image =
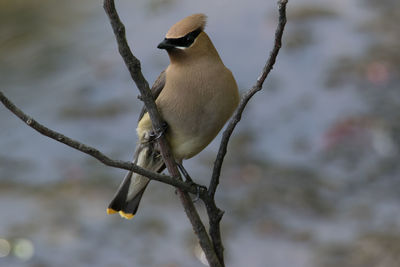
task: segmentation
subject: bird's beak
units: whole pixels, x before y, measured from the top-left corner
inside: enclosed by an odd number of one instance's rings
[[[157,48],[162,49],[166,49],[166,50],[170,49],[175,48],[175,45],[171,44],[167,38],[165,38],[157,47]]]

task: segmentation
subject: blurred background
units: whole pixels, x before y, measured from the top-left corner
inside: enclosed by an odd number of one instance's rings
[[[399,32],[400,2],[395,0],[319,1],[296,0],[288,4],[288,23],[283,39],[283,46],[274,68],[262,91],[251,101],[231,141],[217,194],[217,204],[226,211],[222,224],[227,266],[293,266],[400,267],[400,167],[399,163],[400,123]],[[201,254],[190,225],[172,188],[153,181],[145,194],[137,216],[131,221],[108,215],[104,211],[126,172],[104,166],[90,157],[42,136],[29,128],[1,105],[0,108],[0,266],[155,266],[160,267],[203,266]],[[115,40],[100,1],[22,0],[0,0],[0,89],[23,110],[47,126],[94,147],[115,159],[130,160],[136,143],[135,126],[141,104],[136,97],[138,93],[117,51]],[[272,47],[277,20],[276,1],[249,0],[245,1],[119,0],[117,9],[127,29],[127,37],[135,54],[142,62],[144,74],[151,84],[169,62],[166,52],[155,48],[170,26],[189,14],[203,12],[209,16],[207,30],[225,63],[233,71],[242,93],[254,84]],[[208,184],[220,136],[206,150],[185,164],[198,183]],[[197,203],[199,209],[204,216],[203,203]]]

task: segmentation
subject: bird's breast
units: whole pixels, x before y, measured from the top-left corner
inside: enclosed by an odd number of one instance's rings
[[[200,152],[204,147],[208,145],[221,129],[236,107],[238,100],[237,85],[230,71],[222,64],[211,64],[207,65],[195,64],[188,66],[168,66],[166,73],[166,83],[156,102],[162,116],[169,126],[168,137],[170,143],[174,154],[177,159],[189,158]]]

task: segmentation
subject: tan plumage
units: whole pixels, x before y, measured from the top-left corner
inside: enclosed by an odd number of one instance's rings
[[[207,17],[203,14],[193,14],[183,19],[175,24],[170,28],[166,34],[165,38],[180,38],[193,31],[200,28],[203,31],[206,25],[206,21]]]
[[[239,101],[238,88],[231,72],[224,65],[207,34],[203,31],[206,23],[206,16],[202,14],[194,14],[178,22],[169,29],[164,40],[158,47],[167,50],[170,60],[170,64],[157,80],[152,90],[156,98],[156,104],[163,118],[168,124],[166,135],[172,150],[174,157],[177,162],[193,157],[206,147],[215,137],[232,114]],[[122,217],[131,218],[135,214],[142,195],[149,181],[147,178],[129,172],[109,207],[108,213],[120,212]],[[137,131],[139,142],[134,161],[141,166],[156,171],[162,171],[164,166],[155,141],[151,141],[152,125],[148,114],[144,113],[138,124]]]

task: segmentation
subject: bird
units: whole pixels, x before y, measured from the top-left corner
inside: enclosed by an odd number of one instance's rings
[[[220,57],[210,38],[204,31],[207,19],[206,15],[198,13],[188,16],[174,24],[167,32],[164,38],[157,48],[166,50],[171,64],[159,75],[151,89],[152,93],[161,116],[166,123],[165,136],[171,148],[171,152],[177,164],[183,168],[182,161],[191,158],[203,150],[217,135],[239,104],[239,93],[237,84],[231,71],[225,66]],[[161,172],[166,168],[158,146],[149,115],[144,107],[140,115],[136,131],[138,137],[138,141],[134,155],[133,163],[152,171]],[[138,209],[141,198],[150,180],[146,177],[129,171],[122,182],[107,209],[107,214],[119,213],[122,218],[130,219],[134,217]]]

